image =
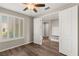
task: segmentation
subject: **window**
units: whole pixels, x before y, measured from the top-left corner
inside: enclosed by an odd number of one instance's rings
[[[0,20],[0,26],[1,24],[0,29],[1,29],[0,34],[2,39],[7,39],[8,28],[7,23],[7,16],[2,16]]]
[[[1,15],[0,16],[0,41],[5,40],[5,41],[8,40],[13,40],[17,39],[24,38],[24,19],[19,17],[11,16],[13,15],[9,15],[5,14],[7,15],[3,14]]]
[[[17,18],[15,18],[15,36],[16,38],[19,37],[19,19]]]
[[[14,37],[13,33],[14,35],[14,25],[13,27],[14,22],[14,18],[13,17],[9,17],[8,27],[9,25],[8,30],[8,32],[9,38],[13,38]]]
[[[23,22],[21,18],[20,23],[20,35],[22,38],[23,34],[23,29],[24,31],[23,25],[24,27]]]

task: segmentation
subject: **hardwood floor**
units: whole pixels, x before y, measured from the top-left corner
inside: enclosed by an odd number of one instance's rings
[[[43,40],[43,45],[39,45],[37,44],[31,43],[27,45],[25,45],[11,49],[3,52],[0,52],[0,56],[65,56],[57,51],[59,51],[59,46],[58,42],[54,42],[46,39]]]

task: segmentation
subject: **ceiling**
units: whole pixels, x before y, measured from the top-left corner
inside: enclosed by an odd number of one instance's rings
[[[1,7],[14,11],[24,14],[29,16],[36,17],[37,17],[48,14],[49,13],[55,12],[61,10],[70,6],[74,5],[74,3],[45,3],[45,7],[42,7],[37,9],[38,11],[36,14],[35,12],[31,10],[24,11],[22,10],[26,7],[21,3],[0,3],[0,7]],[[50,7],[50,9],[46,10],[45,9],[46,7]]]

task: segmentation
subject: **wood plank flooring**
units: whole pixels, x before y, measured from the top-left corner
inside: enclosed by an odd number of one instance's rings
[[[40,45],[32,43],[31,43],[27,45],[25,45],[11,49],[3,52],[0,52],[0,56],[65,56],[63,54],[59,53],[59,43],[58,42],[54,42],[46,39],[46,41],[44,38],[43,43],[44,44]]]

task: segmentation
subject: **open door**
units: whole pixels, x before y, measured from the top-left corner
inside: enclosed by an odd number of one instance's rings
[[[41,45],[42,43],[42,19],[40,18],[35,18],[34,21],[34,43]]]

